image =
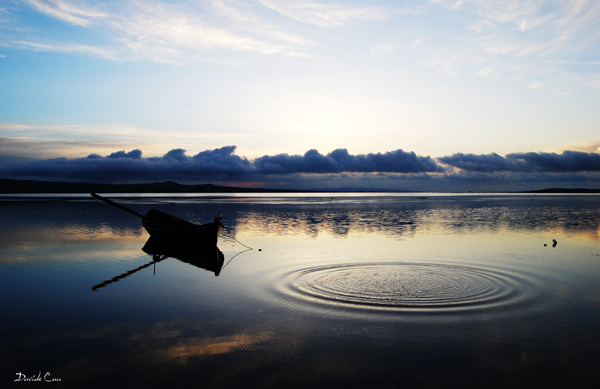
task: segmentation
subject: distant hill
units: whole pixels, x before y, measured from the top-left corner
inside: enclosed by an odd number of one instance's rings
[[[259,188],[246,188],[212,185],[214,184],[185,185],[170,181],[162,182],[138,184],[111,184],[89,183],[61,182],[4,179],[0,178],[0,194],[53,194],[66,193],[71,194],[96,192],[101,193],[295,193],[328,192],[330,191],[288,190],[279,190]],[[600,193],[600,189],[594,189],[578,188],[574,189],[564,188],[549,188],[540,190],[525,191],[519,193]],[[362,188],[345,188],[332,190],[331,192],[373,192]],[[374,190],[380,192],[409,192],[402,191]]]
[[[534,190],[526,192],[527,193],[600,193],[600,189],[595,189],[577,188],[573,189],[569,188],[550,188],[546,189],[538,190]]]
[[[257,188],[244,188],[221,186],[211,184],[189,185],[183,185],[171,181],[163,182],[139,184],[107,184],[89,183],[55,182],[24,180],[0,179],[0,194],[39,194],[62,193],[89,193],[93,192],[104,193],[263,193],[286,192],[300,192],[302,191],[276,190]]]

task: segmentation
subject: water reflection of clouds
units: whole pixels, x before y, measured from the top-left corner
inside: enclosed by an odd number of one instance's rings
[[[86,203],[72,202],[26,202],[0,202],[0,243],[1,247],[22,248],[53,246],[60,246],[91,242],[104,243],[137,239],[145,233],[138,220],[130,218],[123,218],[120,213],[106,213],[104,209]]]
[[[372,235],[398,239],[413,238],[417,236],[447,234],[497,233],[502,231],[523,232],[550,232],[584,240],[596,241],[600,239],[600,208],[595,197],[551,197],[537,198],[530,196],[478,196],[402,197],[297,197],[239,198],[211,199],[211,201],[162,204],[175,214],[186,215],[191,220],[202,221],[216,209],[225,208],[225,224],[231,231],[254,237],[305,237],[311,239],[325,236],[342,237],[361,237]],[[147,236],[136,218],[105,205],[92,202],[0,202],[0,245],[4,250],[2,261],[7,259],[7,249],[13,249],[12,258],[21,257],[17,250],[44,251],[49,256],[69,245],[102,244],[123,245],[139,241]],[[149,205],[134,202],[131,206],[143,212]],[[227,245],[229,241],[225,235],[221,244]]]
[[[175,381],[180,373],[190,384],[194,378],[201,376],[207,386],[219,379],[233,384],[240,373],[248,378],[284,382],[294,377],[294,369],[302,365],[304,373],[325,369],[338,378],[347,375],[354,378],[378,372],[389,374],[394,365],[421,369],[424,376],[436,377],[435,369],[423,369],[434,353],[462,374],[481,373],[498,363],[508,364],[502,371],[536,367],[535,362],[551,363],[540,345],[558,330],[562,331],[567,315],[554,316],[557,322],[541,326],[536,315],[528,315],[526,320],[511,320],[488,315],[439,317],[427,316],[418,321],[400,320],[394,315],[382,314],[359,317],[338,312],[323,318],[317,310],[312,315],[296,307],[279,305],[263,308],[251,315],[243,315],[230,322],[197,317],[157,322],[145,325],[114,324],[92,330],[83,330],[29,338],[27,342],[5,339],[5,344],[14,352],[13,359],[23,366],[30,367],[43,356],[59,350],[89,350],[84,356],[78,352],[63,352],[50,366],[53,375],[66,378],[74,385],[104,380],[119,382],[124,378],[136,377],[141,380],[149,380],[149,387],[157,387],[156,382]],[[582,349],[571,344],[572,339],[559,339],[560,343],[555,345],[564,357],[572,358]],[[506,347],[520,352],[505,356]],[[590,357],[590,347],[583,347],[584,356]],[[516,347],[510,342],[520,342],[524,339],[528,341]],[[301,382],[307,382],[311,377],[299,377]],[[584,359],[584,367],[590,363]],[[520,362],[529,362],[525,367]],[[506,329],[510,325],[510,336]]]
[[[89,203],[19,206],[15,212],[0,204],[0,260],[91,260],[95,263],[67,263],[62,267],[40,263],[3,266],[4,329],[5,369],[45,369],[77,386],[135,382],[143,387],[201,383],[207,386],[235,387],[248,382],[267,385],[293,382],[306,387],[319,371],[325,380],[354,384],[380,377],[385,388],[408,381],[407,386],[424,387],[422,379],[441,385],[456,374],[466,382],[479,373],[482,385],[491,374],[529,378],[525,372],[558,365],[565,370],[592,369],[597,365],[599,308],[597,252],[599,209],[595,200],[578,204],[576,199],[445,199],[374,202],[356,206],[349,202],[317,205],[294,204],[292,200],[270,204],[235,203],[167,204],[159,205],[194,220],[205,220],[216,208],[224,212],[226,225],[238,233],[240,241],[263,248],[236,258],[219,278],[175,260],[161,262],[154,276],[152,269],[96,293],[90,290],[93,284],[150,261],[141,250],[148,237],[134,217],[101,204],[97,207]],[[240,246],[224,237],[218,247],[228,247],[227,261]],[[143,212],[148,207],[134,202],[131,206]],[[552,248],[552,238],[558,238],[558,247]]]
[[[243,348],[248,348],[257,343],[267,340],[272,337],[272,334],[266,333],[255,335],[242,335],[238,336],[234,335],[211,337],[204,338],[200,337],[180,338],[175,345],[163,349],[159,349],[157,353],[160,358],[172,362],[185,364],[189,358],[201,356],[206,356],[224,354]]]
[[[0,262],[41,261],[84,261],[99,258],[105,259],[110,258],[121,259],[140,255],[140,246],[144,241],[144,237],[140,235],[115,233],[108,229],[100,229],[93,231],[75,226],[71,226],[64,228],[51,229],[33,225],[30,229],[26,228],[17,229],[5,234],[1,232],[0,243]]]
[[[250,212],[240,215],[235,221],[236,229],[258,235],[273,235],[277,236],[296,235],[303,235],[314,238],[322,234],[327,234],[337,236],[348,236],[351,232],[362,233],[381,233],[387,235],[401,236],[407,234],[413,234],[416,230],[410,214],[399,215],[395,214],[377,216],[374,222],[372,214],[353,211],[328,210],[320,212],[309,212],[305,211],[291,212],[266,211],[260,213]]]
[[[360,211],[358,210],[288,211],[266,210],[260,213],[251,211],[240,214],[233,222],[237,230],[259,235],[273,235],[277,236],[302,235],[315,238],[322,234],[328,234],[338,236],[347,236],[351,233],[360,234],[375,233],[394,237],[413,236],[418,233],[451,234],[476,233],[495,233],[504,230],[522,232],[545,231],[558,231],[573,236],[579,236],[584,239],[598,240],[600,233],[600,214],[596,208],[588,212],[574,212],[567,207],[533,207],[529,208],[499,207],[479,207],[475,208],[455,206],[451,208],[406,210],[390,209]]]
[[[77,225],[72,225],[53,226],[49,225],[38,225],[22,226],[18,228],[12,228],[0,229],[3,236],[2,241],[6,247],[27,247],[53,244],[57,245],[62,244],[72,244],[80,242],[87,243],[91,241],[102,242],[107,243],[113,241],[128,241],[137,240],[143,233],[142,229],[126,230],[116,229],[105,226],[99,226],[95,228],[89,225]]]
[[[217,324],[208,322],[196,323],[177,319],[169,322],[160,322],[145,326],[121,324],[109,326],[90,331],[66,332],[32,340],[39,346],[44,345],[50,349],[57,349],[73,343],[88,343],[92,348],[100,340],[110,355],[111,363],[103,359],[80,361],[73,360],[65,361],[57,371],[66,376],[82,375],[83,363],[90,367],[86,374],[103,376],[107,374],[106,368],[121,369],[131,372],[159,363],[164,367],[189,364],[193,361],[198,362],[198,358],[206,358],[241,351],[253,351],[257,344],[270,341],[274,338],[273,332],[263,331],[251,334],[234,332],[226,335],[227,330],[216,330]],[[27,351],[26,345],[17,356]]]

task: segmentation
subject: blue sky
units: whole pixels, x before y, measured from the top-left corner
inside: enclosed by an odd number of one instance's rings
[[[324,1],[320,0],[132,1],[4,0],[0,5],[0,178],[119,182],[175,180],[179,182],[254,185],[281,188],[371,188],[417,190],[518,190],[551,187],[600,187],[600,2],[591,0],[493,0]]]

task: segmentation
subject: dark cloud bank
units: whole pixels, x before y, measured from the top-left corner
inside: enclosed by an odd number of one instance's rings
[[[64,158],[30,161],[0,167],[0,178],[109,183],[141,183],[171,180],[183,183],[216,183],[234,185],[252,184],[266,187],[286,189],[366,189],[436,191],[477,191],[526,190],[560,186],[600,188],[600,154],[566,151],[561,154],[549,153],[513,153],[503,157],[497,154],[479,155],[460,153],[435,159],[400,150],[377,154],[352,155],[345,149],[337,149],[324,156],[315,150],[309,150],[303,155],[280,154],[272,156],[263,156],[252,161],[234,154],[236,146],[228,146],[217,149],[204,151],[189,157],[183,149],[175,149],[160,157],[143,158],[141,150],[121,151],[105,156],[93,154],[85,158],[68,159]]]
[[[600,154],[579,152],[575,151],[565,151],[561,154],[551,153],[515,153],[509,154],[504,157],[494,153],[486,155],[464,154],[460,153],[445,157],[438,158],[440,162],[470,172],[494,173],[499,172],[528,173],[537,173],[541,172],[548,173],[596,172],[600,172]]]

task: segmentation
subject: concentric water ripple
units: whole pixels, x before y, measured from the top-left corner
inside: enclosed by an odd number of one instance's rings
[[[279,291],[289,301],[359,309],[426,311],[488,309],[528,302],[537,294],[534,279],[508,271],[447,264],[393,262],[391,263],[357,263],[322,266],[287,272],[280,280]]]

